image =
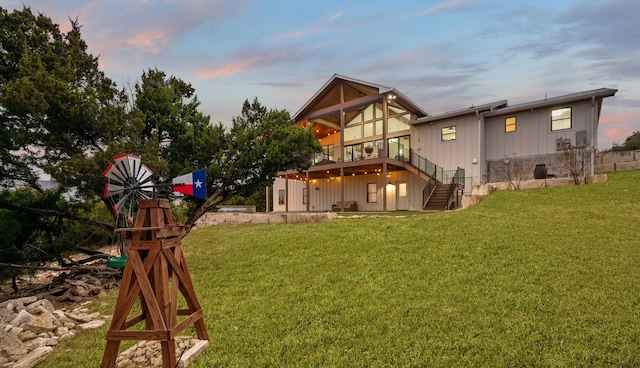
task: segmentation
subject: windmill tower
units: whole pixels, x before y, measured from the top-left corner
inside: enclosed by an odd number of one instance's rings
[[[102,361],[102,368],[113,368],[115,364],[121,340],[158,340],[161,345],[163,368],[176,368],[175,337],[188,327],[193,326],[199,339],[208,340],[203,311],[197,299],[181,246],[181,237],[184,233],[183,227],[175,225],[168,200],[152,198],[154,185],[148,180],[152,173],[144,165],[140,165],[140,157],[131,155],[114,156],[114,163],[102,174],[109,179],[105,191],[116,215],[125,214],[129,223],[133,223],[133,227],[118,227],[116,232],[122,240],[127,242],[126,255],[122,280],[111,324],[106,335],[106,345]],[[133,213],[137,208],[137,215],[133,221]],[[132,315],[137,309],[140,313]]]

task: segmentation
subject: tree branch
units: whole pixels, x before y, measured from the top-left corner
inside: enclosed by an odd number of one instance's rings
[[[64,218],[75,221],[98,227],[105,229],[109,231],[114,231],[115,227],[112,225],[88,219],[79,217],[75,215],[69,213],[53,210],[49,210],[20,206],[0,201],[0,208],[34,214],[40,216],[51,216],[60,218]]]
[[[205,214],[215,199],[220,199],[218,198],[223,192],[225,187],[219,187],[214,193],[214,194],[207,198],[207,200],[199,207],[192,212],[187,220],[184,225],[184,229],[185,231],[181,238],[183,238],[188,234],[193,226],[197,220]]]

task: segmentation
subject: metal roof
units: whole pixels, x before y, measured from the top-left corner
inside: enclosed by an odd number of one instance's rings
[[[403,105],[418,116],[427,116],[428,114],[414,102],[395,88],[379,84],[368,82],[338,74],[334,74],[297,112],[293,116],[294,120],[298,120],[314,106],[319,101],[330,93],[333,86],[342,81],[362,86],[368,89],[376,90],[378,94],[392,93],[396,95],[399,100],[404,102]]]
[[[592,90],[549,98],[515,105],[492,111],[483,113],[485,117],[495,116],[540,108],[545,107],[549,107],[581,101],[589,99],[593,97],[597,98],[601,98],[614,96],[618,89],[603,88]]]

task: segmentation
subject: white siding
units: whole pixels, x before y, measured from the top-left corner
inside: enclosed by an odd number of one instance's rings
[[[475,181],[479,183],[479,165],[473,163],[479,159],[478,154],[478,119],[475,113],[463,116],[441,120],[433,123],[421,124],[414,127],[415,131],[414,137],[412,140],[412,145],[418,154],[435,164],[447,170],[454,170],[459,167],[465,169],[465,176],[469,177],[473,176]],[[443,142],[441,139],[441,129],[450,126],[456,126],[456,140]]]
[[[371,174],[367,175],[345,176],[344,201],[356,201],[360,212],[378,212],[383,210],[384,187],[382,174]],[[339,176],[332,179],[314,179],[309,181],[309,211],[314,212],[332,211],[332,205],[339,203],[341,199],[341,185]],[[389,172],[388,182],[395,186],[399,182],[406,182],[409,206],[409,210],[420,210],[422,206],[422,191],[427,183],[406,171]],[[302,190],[306,185],[305,181],[289,179],[288,190],[286,197],[289,202],[289,211],[306,211],[306,205],[302,205]],[[273,196],[274,212],[285,212],[286,206],[278,204],[278,190],[285,190],[285,178],[276,178],[273,187]],[[367,203],[367,183],[377,183],[377,203]]]
[[[587,131],[587,137],[590,137],[591,104],[589,100],[576,103],[558,106],[551,108],[543,108],[506,115],[486,118],[486,160],[494,160],[507,157],[543,155],[557,153],[555,141],[559,138],[570,139],[572,145],[576,145],[576,132],[581,131]],[[551,110],[564,107],[572,107],[572,129],[557,131],[551,131]],[[505,118],[515,116],[517,120],[517,132],[504,133]]]

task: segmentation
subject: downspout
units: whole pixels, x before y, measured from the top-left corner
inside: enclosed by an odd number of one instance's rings
[[[596,115],[595,96],[592,96],[591,101],[591,138],[590,161],[590,175],[595,175],[595,155],[597,147],[597,132]]]
[[[479,110],[476,110],[475,113],[477,117],[478,121],[478,156],[477,160],[479,180],[479,185],[486,184],[487,179],[486,166],[486,147],[485,128],[485,124],[484,115],[479,113]]]

